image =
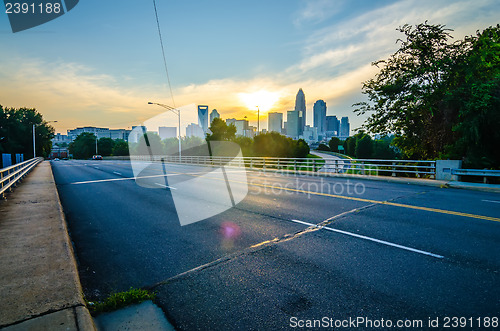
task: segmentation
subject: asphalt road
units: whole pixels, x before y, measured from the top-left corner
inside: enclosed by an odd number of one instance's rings
[[[251,330],[299,328],[317,320],[340,329],[390,329],[404,329],[399,323],[414,324],[406,329],[430,329],[429,322],[443,329],[446,323],[476,330],[483,326],[493,326],[500,313],[500,194],[363,180],[299,176],[281,176],[271,173],[247,172],[248,195],[238,204],[238,194],[246,193],[245,174],[241,169],[226,169],[226,173],[208,172],[206,167],[167,164],[163,170],[168,176],[158,176],[160,165],[156,165],[136,183],[129,161],[58,161],[51,164],[76,250],[84,293],[88,299],[101,298],[113,291],[122,291],[134,287],[153,287],[158,294],[158,302],[176,328],[183,330]],[[226,208],[230,209],[206,219],[194,222],[197,216]],[[193,222],[182,227],[179,220],[186,215]],[[228,200],[228,189],[236,201]],[[312,226],[321,223],[323,228]]]

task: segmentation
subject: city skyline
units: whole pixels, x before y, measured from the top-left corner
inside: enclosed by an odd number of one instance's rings
[[[359,127],[366,117],[353,116],[351,104],[365,99],[361,92],[361,83],[372,77],[376,71],[371,62],[384,58],[397,50],[396,39],[402,36],[394,29],[406,23],[415,25],[426,20],[455,30],[452,34],[457,40],[497,23],[500,4],[494,0],[471,1],[395,1],[365,2],[361,5],[345,1],[286,1],[239,3],[220,1],[189,6],[184,3],[157,2],[160,25],[166,41],[165,48],[174,98],[172,102],[164,70],[152,5],[125,1],[119,6],[89,0],[81,3],[63,17],[32,29],[12,34],[6,14],[0,15],[0,27],[3,51],[0,55],[0,103],[5,107],[33,107],[40,111],[46,120],[58,120],[54,125],[57,132],[84,125],[104,126],[116,128],[137,125],[161,112],[159,108],[147,106],[149,100],[180,107],[190,104],[211,104],[228,117],[242,118],[246,115],[251,125],[256,125],[258,105],[261,112],[261,128],[267,128],[267,111],[285,112],[294,109],[294,96],[300,87],[306,94],[306,124],[313,126],[313,103],[322,98],[329,106],[329,114],[351,117],[353,129]],[[185,111],[181,124],[183,128],[198,121],[196,111]],[[176,119],[173,115],[163,125],[176,127]]]

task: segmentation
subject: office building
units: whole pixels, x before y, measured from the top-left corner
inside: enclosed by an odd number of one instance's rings
[[[198,124],[202,129],[204,133],[206,133],[208,129],[209,125],[208,121],[209,119],[208,106],[206,105],[198,105]]]
[[[138,143],[141,136],[144,136],[142,135],[146,134],[147,130],[146,126],[132,126],[132,131],[129,133],[128,138],[128,142],[134,143]],[[137,128],[141,128],[141,130],[134,130]]]
[[[299,121],[298,126],[299,134],[297,135],[301,135],[305,127],[306,123],[306,110],[305,95],[302,89],[300,88],[296,96],[295,107],[295,111],[299,112],[298,113]]]
[[[293,139],[297,139],[301,133],[300,132],[301,117],[299,115],[300,112],[296,110],[292,110],[294,111],[287,111],[287,126],[286,128],[287,136],[292,138]]]
[[[196,137],[204,139],[205,138],[205,134],[202,129],[198,124],[192,123],[186,127],[186,137]]]
[[[270,112],[272,113],[268,113],[268,131],[270,132],[274,131],[275,132],[282,133],[283,118],[283,114],[282,113],[274,112]]]
[[[326,119],[326,137],[335,137],[339,136],[339,130],[340,122],[337,118],[336,116],[327,116]]]
[[[350,126],[349,122],[348,117],[342,117],[340,124],[340,133],[339,137],[342,139],[345,139],[349,137],[350,135]]]
[[[210,118],[209,127],[215,118],[220,118],[220,115],[216,109],[213,109],[211,113],[210,114]]]
[[[317,128],[306,125],[306,126],[304,129],[302,136],[301,136],[308,144],[313,143],[318,141],[318,133]]]
[[[226,123],[229,127],[229,125],[234,125],[236,128],[236,135],[239,136],[245,136],[245,137],[249,136],[249,129],[250,131],[248,120],[242,119],[244,120],[237,120],[234,118],[229,118],[231,119],[226,119]]]
[[[159,129],[159,133],[158,131],[161,140],[167,139],[170,138],[176,138],[177,136],[177,127],[166,127],[160,126]]]
[[[313,108],[313,125],[317,130],[317,134],[319,135],[323,135],[326,131],[327,126],[326,119],[326,113],[327,109],[325,101],[321,100],[317,100],[314,105]]]

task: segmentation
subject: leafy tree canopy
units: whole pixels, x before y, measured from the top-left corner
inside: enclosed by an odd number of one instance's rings
[[[463,40],[451,42],[450,30],[441,25],[433,25],[426,22],[415,26],[405,25],[397,29],[406,36],[400,41],[400,49],[386,60],[373,62],[380,70],[377,76],[363,83],[363,93],[368,96],[369,101],[355,104],[357,114],[371,114],[363,126],[368,132],[383,134],[395,134],[394,145],[400,148],[406,158],[430,159],[445,156],[462,157],[472,165],[487,164],[500,166],[500,156],[496,156],[495,148],[500,142],[499,100],[500,96],[500,50],[499,25],[487,29]]]
[[[25,159],[33,156],[33,125],[35,125],[36,145],[36,154],[39,156],[47,156],[50,152],[52,144],[51,141],[54,135],[54,128],[45,121],[42,115],[35,108],[3,108],[0,104],[0,153],[17,153],[24,154]]]

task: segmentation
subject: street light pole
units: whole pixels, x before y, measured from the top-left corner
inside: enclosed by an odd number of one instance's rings
[[[152,104],[160,106],[175,113],[178,117],[178,144],[179,158],[179,162],[181,159],[181,119],[180,110],[170,106],[163,104],[151,102],[148,102],[148,104]]]

